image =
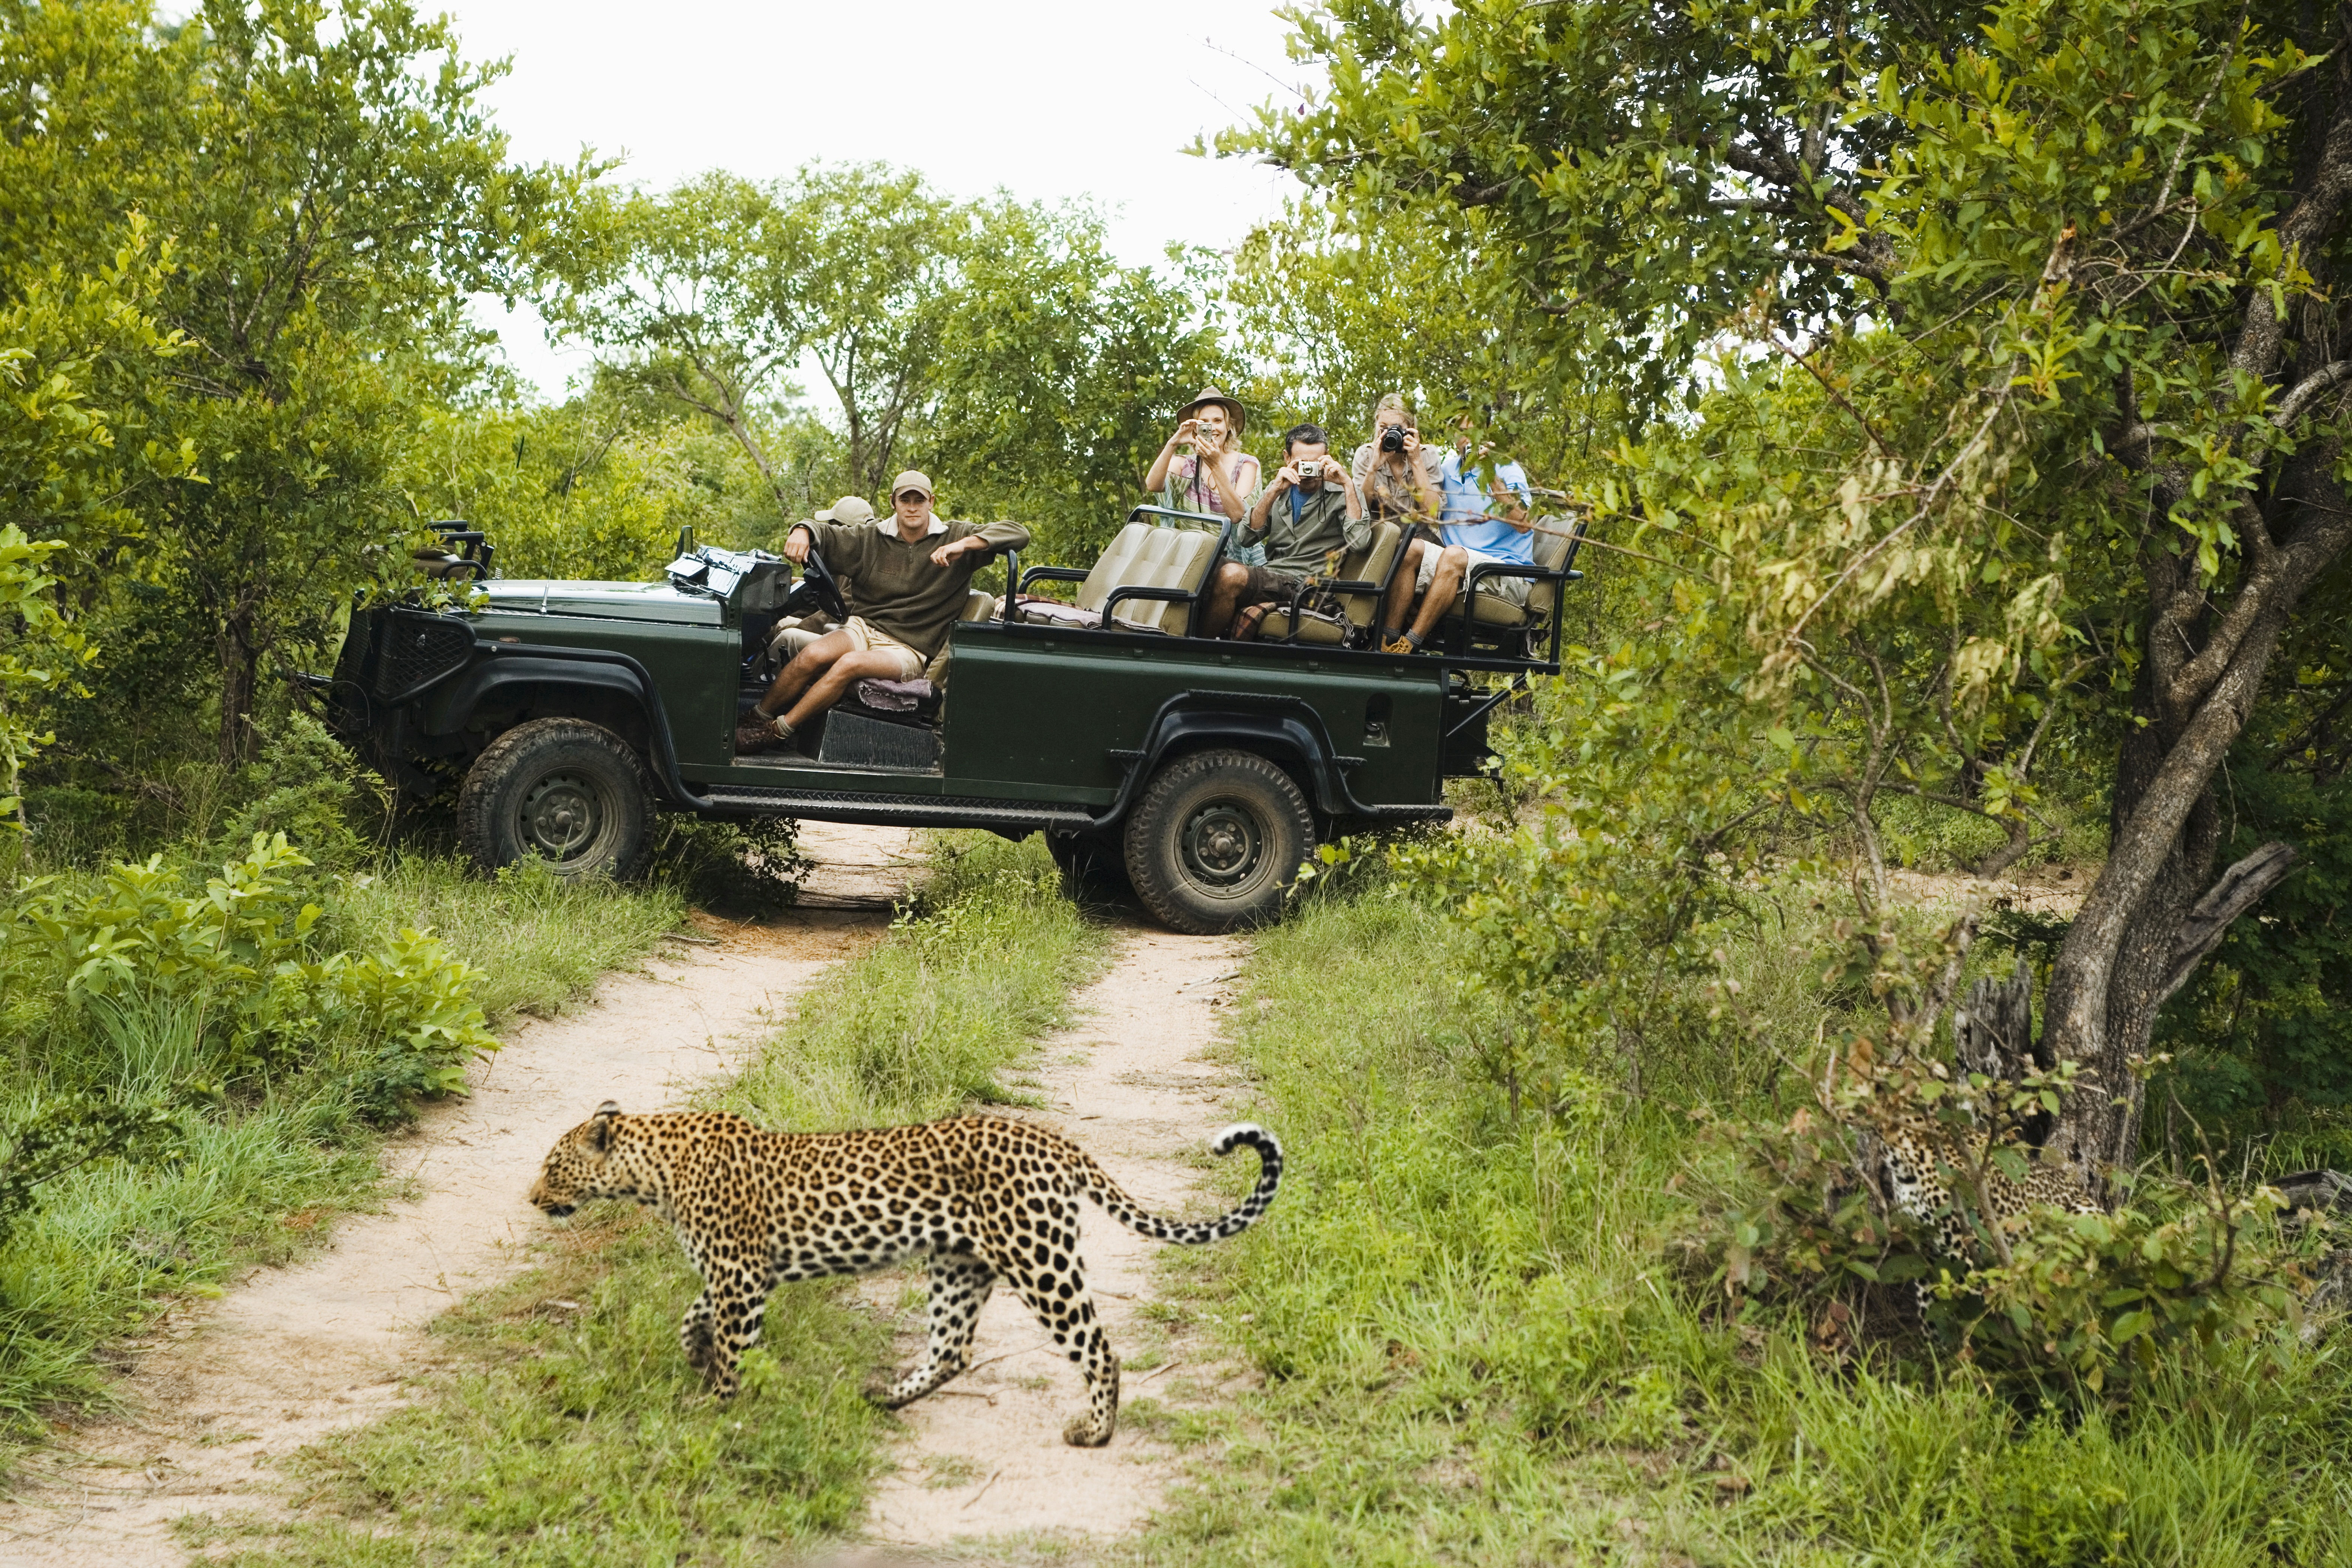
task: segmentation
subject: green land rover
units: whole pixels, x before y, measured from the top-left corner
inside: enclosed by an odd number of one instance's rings
[[[698,546],[689,532],[657,583],[515,581],[494,575],[488,542],[454,523],[426,570],[467,587],[357,608],[332,677],[321,680],[334,730],[408,793],[455,790],[467,849],[487,868],[536,855],[566,874],[630,874],[643,863],[652,812],[985,828],[1016,838],[1042,831],[1068,882],[1101,890],[1127,884],[1165,924],[1190,932],[1222,932],[1270,916],[1319,840],[1377,826],[1446,820],[1443,779],[1479,770],[1492,708],[1533,674],[1557,671],[1560,586],[1577,578],[1573,523],[1539,532],[1537,567],[1478,567],[1431,652],[1406,658],[1370,650],[1368,632],[1405,542],[1388,523],[1318,592],[1269,616],[1254,643],[1187,637],[1213,569],[1234,543],[1225,520],[1139,507],[1090,569],[1021,565],[1007,553],[1002,595],[977,592],[924,682],[865,684],[782,751],[737,756],[733,727],[763,689],[774,627],[814,612],[845,616],[844,596],[817,556],[799,577],[774,555]],[[1479,587],[1500,574],[1535,579],[1524,606]]]

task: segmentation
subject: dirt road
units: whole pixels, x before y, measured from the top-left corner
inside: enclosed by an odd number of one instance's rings
[[[658,1110],[703,1080],[733,1069],[770,1020],[821,971],[876,937],[909,871],[910,837],[903,830],[808,826],[802,843],[817,862],[803,910],[764,927],[701,922],[717,947],[668,946],[642,973],[609,976],[591,1004],[560,1018],[517,1026],[494,1061],[475,1067],[470,1098],[433,1110],[386,1151],[387,1167],[413,1194],[381,1214],[345,1221],[330,1250],[288,1269],[260,1269],[216,1305],[176,1315],[130,1352],[138,1358],[122,1391],[134,1417],[78,1432],[26,1465],[16,1500],[0,1505],[0,1562],[71,1568],[177,1568],[188,1556],[174,1542],[171,1523],[184,1513],[275,1509],[277,1461],[339,1428],[377,1416],[399,1404],[406,1378],[436,1353],[420,1327],[463,1295],[499,1281],[528,1264],[527,1240],[545,1222],[522,1198],[551,1141],[608,1098],[631,1110]]]
[[[1106,1449],[1070,1448],[1061,1429],[1086,1404],[1079,1373],[1054,1350],[1014,1291],[1000,1288],[986,1305],[978,1331],[973,1370],[902,1413],[908,1435],[874,1501],[868,1531],[877,1541],[899,1547],[932,1548],[963,1538],[1034,1533],[1098,1539],[1130,1531],[1153,1510],[1179,1467],[1169,1449],[1125,1426]],[[1077,996],[1079,1025],[1041,1046],[1033,1073],[1052,1110],[1024,1112],[1083,1143],[1138,1202],[1162,1215],[1203,1215],[1223,1206],[1203,1196],[1197,1160],[1212,1132],[1229,1123],[1233,1080],[1201,1055],[1218,1033],[1217,1005],[1246,950],[1235,940],[1182,937],[1155,930],[1129,931],[1111,971]],[[1160,1244],[1136,1237],[1089,1204],[1081,1212],[1083,1258],[1097,1307],[1124,1361],[1126,1402],[1166,1394],[1169,1385],[1230,1373],[1203,1365],[1191,1342],[1146,1318]],[[923,1277],[898,1272],[867,1283],[866,1299],[899,1314],[897,1350],[903,1366],[920,1355],[924,1309],[907,1289]]]

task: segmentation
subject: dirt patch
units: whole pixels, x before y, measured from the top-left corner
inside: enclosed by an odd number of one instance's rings
[[[299,1448],[396,1407],[436,1351],[419,1328],[462,1296],[508,1278],[530,1263],[530,1244],[546,1224],[522,1197],[551,1142],[608,1098],[633,1110],[659,1110],[709,1079],[736,1069],[766,1026],[824,969],[876,939],[911,871],[912,837],[903,830],[810,825],[803,845],[818,862],[813,905],[757,927],[699,920],[697,931],[712,943],[668,943],[642,973],[607,977],[591,1005],[558,1019],[520,1023],[493,1061],[475,1067],[470,1098],[429,1110],[418,1127],[387,1147],[385,1167],[411,1194],[384,1213],[345,1221],[330,1249],[290,1268],[258,1268],[218,1304],[173,1314],[150,1338],[120,1347],[129,1369],[121,1389],[131,1417],[58,1436],[58,1447],[25,1464],[18,1497],[0,1508],[0,1563],[38,1563],[64,1568],[159,1568],[188,1561],[171,1533],[173,1520],[194,1512],[283,1511],[274,1467]]]
[[[901,1413],[908,1433],[896,1468],[878,1488],[868,1527],[872,1536],[895,1547],[933,1548],[964,1538],[1055,1533],[1098,1539],[1129,1531],[1144,1521],[1181,1468],[1173,1453],[1126,1424],[1106,1449],[1070,1448],[1060,1433],[1086,1402],[1079,1372],[1055,1352],[1014,1292],[1000,1289],[983,1310],[971,1372]],[[1223,1206],[1203,1196],[1197,1161],[1210,1135],[1228,1122],[1235,1079],[1201,1056],[1218,1033],[1217,1007],[1246,950],[1235,941],[1138,932],[1125,939],[1112,971],[1076,997],[1083,1022],[1042,1044],[1031,1077],[1051,1110],[1022,1113],[1080,1142],[1139,1203],[1162,1215],[1205,1215]],[[1127,1366],[1122,1399],[1128,1406],[1209,1371],[1190,1336],[1149,1317],[1159,1245],[1136,1236],[1088,1205],[1082,1213],[1083,1258],[1097,1305]],[[878,1309],[898,1313],[897,1352],[902,1367],[919,1358],[923,1341],[922,1273],[900,1271],[877,1277],[860,1288]]]

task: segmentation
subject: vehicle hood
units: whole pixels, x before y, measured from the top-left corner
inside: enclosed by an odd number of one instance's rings
[[[707,595],[683,593],[667,582],[656,583],[493,579],[479,584],[488,596],[488,609],[494,613],[573,616],[704,626],[722,624],[721,602]]]

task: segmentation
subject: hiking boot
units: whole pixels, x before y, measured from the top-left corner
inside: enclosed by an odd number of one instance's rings
[[[746,715],[737,725],[734,734],[735,752],[740,755],[754,753],[766,750],[777,741],[772,720],[759,714],[755,711]]]
[[[1418,647],[1406,637],[1398,637],[1382,644],[1381,651],[1388,654],[1409,655],[1419,651]]]

